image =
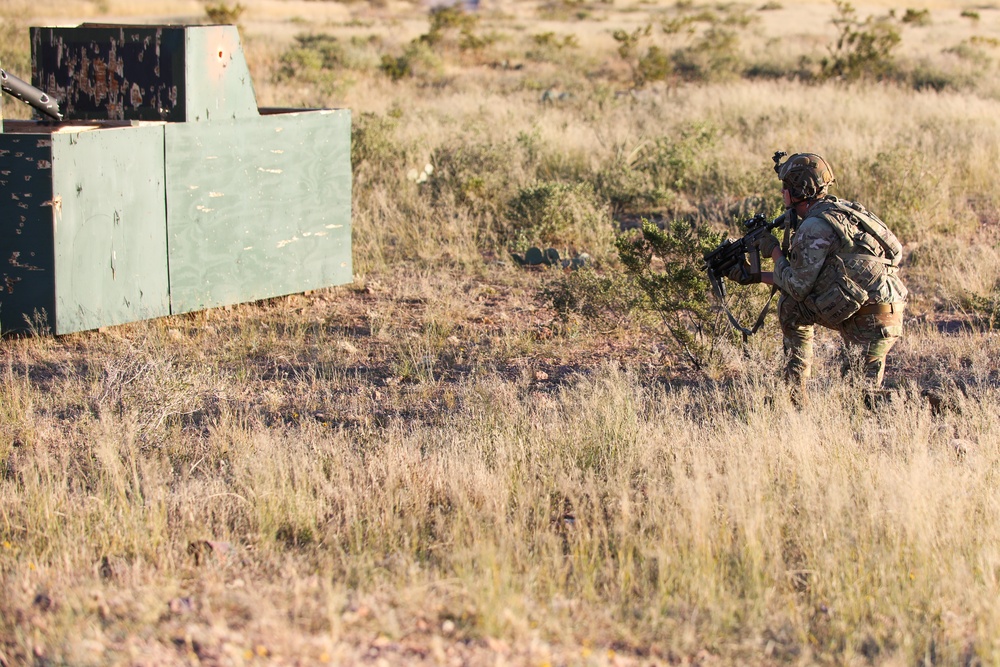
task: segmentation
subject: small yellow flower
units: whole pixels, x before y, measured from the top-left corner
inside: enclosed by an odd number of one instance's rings
[[[244,653],[244,659],[246,660],[250,660],[252,659],[254,654],[251,650],[247,649]]]
[[[268,649],[262,645],[256,645],[256,654],[261,657],[268,657],[269,653]]]
[[[34,571],[36,568],[35,564],[33,562],[29,562],[28,564],[29,570]]]
[[[12,544],[8,541],[4,541],[3,544],[3,548],[7,550],[13,549],[12,548]]]
[[[330,661],[330,657],[328,653],[324,652],[320,654],[319,658],[320,662],[324,663],[328,663]]]

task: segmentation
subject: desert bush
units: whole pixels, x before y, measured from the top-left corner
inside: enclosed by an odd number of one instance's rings
[[[626,273],[645,297],[644,308],[661,318],[668,337],[687,361],[700,370],[718,360],[719,342],[725,330],[710,299],[710,287],[707,276],[702,267],[704,254],[717,246],[721,239],[718,234],[704,229],[695,230],[686,222],[676,220],[664,229],[644,219],[639,235],[628,234],[620,236],[617,242],[619,257]]]
[[[456,32],[462,35],[469,35],[478,23],[478,17],[465,12],[459,5],[441,5],[431,9],[429,15],[429,29],[427,33],[421,36],[419,40],[436,47]]]
[[[381,58],[379,69],[394,81],[412,77],[430,78],[438,74],[443,70],[443,61],[434,51],[431,46],[418,40],[414,40],[405,47],[403,53],[399,56],[384,54]]]
[[[672,56],[673,67],[680,76],[689,81],[716,81],[730,79],[741,74],[743,66],[739,48],[739,38],[734,31],[719,27],[712,27],[707,30],[688,46],[676,50]]]
[[[237,2],[236,4],[230,6],[224,2],[220,2],[216,4],[209,3],[205,5],[205,11],[206,15],[211,22],[215,24],[222,24],[235,25],[239,23],[239,20],[246,11],[246,7]]]
[[[510,201],[503,216],[508,225],[508,243],[514,247],[522,250],[532,245],[551,246],[584,250],[591,254],[602,253],[609,248],[612,235],[611,221],[606,210],[597,199],[592,186],[588,183],[569,184],[560,182],[540,181],[522,187]]]
[[[353,120],[351,135],[351,159],[355,180],[361,180],[360,187],[366,187],[368,180],[378,178],[392,181],[392,175],[402,176],[408,152],[406,147],[396,134],[400,122],[391,116],[371,113],[358,114]]]
[[[295,37],[295,44],[281,54],[276,74],[279,80],[288,79],[297,79],[312,83],[323,83],[333,81],[343,76],[342,70],[364,70],[375,67],[376,61],[372,47],[374,39],[353,38],[346,42],[328,34],[300,34]]]
[[[542,48],[559,50],[566,49],[574,49],[579,47],[579,41],[576,35],[572,34],[566,34],[558,37],[555,32],[549,31],[548,32],[533,34],[531,38],[535,45]]]
[[[669,189],[653,182],[649,174],[635,168],[632,155],[620,148],[614,155],[604,161],[594,175],[595,192],[602,200],[607,202],[613,216],[617,218],[627,213],[640,212],[648,213],[662,209],[676,201],[676,195]]]
[[[363,50],[366,46],[353,42],[346,45],[335,37],[324,34],[305,34],[296,36],[294,45],[281,54],[275,74],[276,81],[296,81],[309,84],[323,94],[333,94],[347,82],[346,71],[367,69],[375,67],[374,54],[366,55]]]
[[[928,9],[919,9],[907,8],[900,20],[902,23],[920,27],[930,25],[931,23],[931,17]]]
[[[990,331],[996,331],[1000,325],[1000,289],[996,285],[991,292],[984,294],[973,292],[967,292],[961,302],[964,310],[970,313],[973,323]]]
[[[857,198],[879,215],[904,242],[925,236],[943,228],[953,227],[954,220],[950,211],[951,199],[944,171],[940,162],[916,141],[905,141],[883,149],[873,156],[863,158],[855,173],[863,175],[857,182],[858,188]]]
[[[630,32],[620,29],[613,32],[613,38],[618,44],[618,56],[630,67],[632,87],[641,88],[650,82],[667,80],[673,72],[673,65],[668,55],[657,45],[645,45],[652,33],[652,25],[648,24]]]
[[[623,272],[600,273],[590,268],[562,274],[543,287],[539,293],[545,302],[550,304],[563,324],[578,323],[607,331],[622,326],[623,322],[644,303],[644,298],[634,282]]]
[[[833,21],[839,32],[829,57],[822,60],[822,72],[825,77],[853,81],[864,78],[882,79],[894,74],[896,65],[894,53],[902,39],[893,14],[883,17],[869,17],[863,21],[858,18],[855,8],[845,0],[835,0],[838,12]]]
[[[504,208],[517,187],[511,176],[521,171],[516,143],[509,141],[466,143],[464,138],[457,138],[435,148],[431,155],[435,171],[429,191],[436,202],[451,202],[458,206],[466,207],[475,212],[495,214]]]
[[[699,185],[706,181],[710,182],[714,180],[708,172],[708,167],[717,139],[717,131],[709,122],[695,122],[675,128],[668,136],[660,136],[645,144],[634,163],[636,169],[649,175],[655,184],[669,189],[675,192],[692,192],[696,198],[704,189]],[[713,187],[709,191],[719,191]]]
[[[483,36],[475,34],[474,29],[479,20],[477,16],[467,13],[458,5],[441,5],[431,9],[429,13],[429,28],[427,32],[407,44],[401,55],[383,54],[379,69],[394,81],[412,77],[431,77],[441,72],[443,65],[442,54],[450,50],[470,51],[478,51],[498,40],[499,36],[494,34]]]

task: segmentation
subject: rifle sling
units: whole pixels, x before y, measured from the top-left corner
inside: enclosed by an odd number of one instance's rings
[[[744,344],[748,342],[749,337],[755,334],[763,324],[768,313],[774,296],[778,290],[776,286],[772,285],[770,294],[767,302],[762,309],[755,322],[751,328],[743,327],[733,314],[724,300],[720,301],[730,323],[734,328],[742,334],[743,338]]]

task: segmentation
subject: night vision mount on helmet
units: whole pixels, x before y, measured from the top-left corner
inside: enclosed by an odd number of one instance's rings
[[[835,182],[835,177],[831,168],[824,158],[814,153],[798,153],[791,156],[783,163],[779,161],[788,154],[778,150],[773,157],[775,171],[794,201],[815,199],[826,195],[830,185]]]

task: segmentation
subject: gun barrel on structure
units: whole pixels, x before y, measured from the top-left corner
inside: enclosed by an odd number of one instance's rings
[[[61,121],[63,117],[57,101],[44,92],[0,68],[0,83],[3,91],[28,104],[40,112],[57,121]]]

